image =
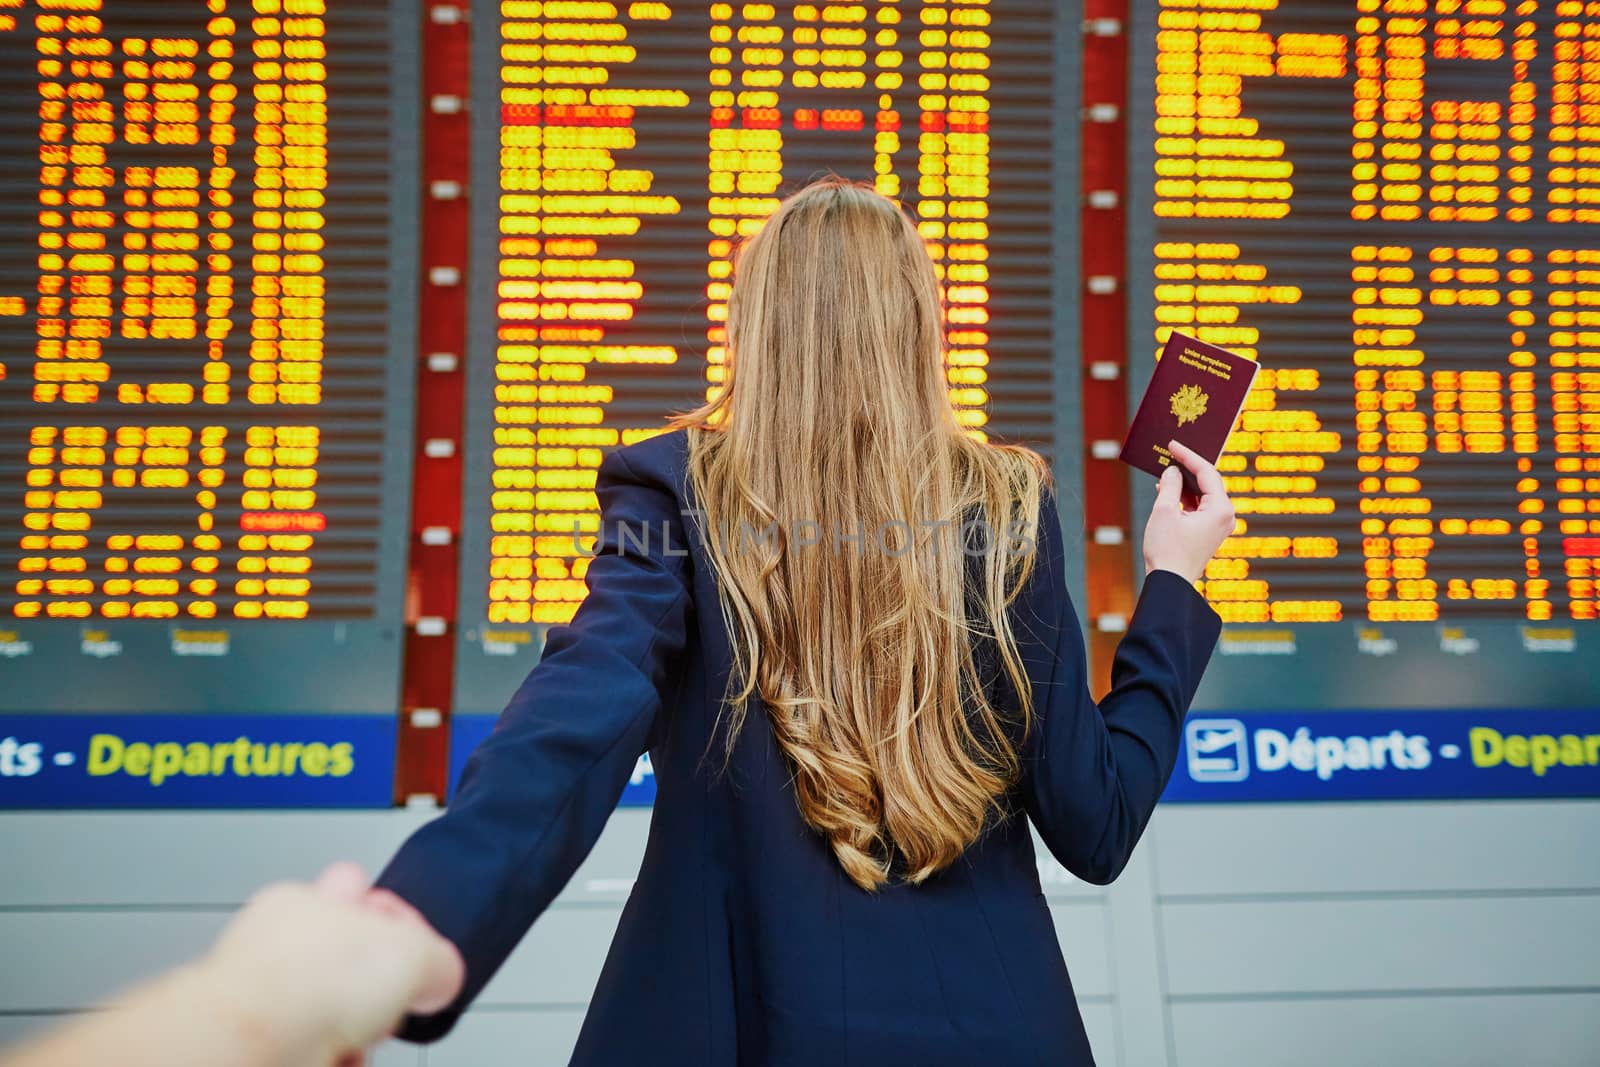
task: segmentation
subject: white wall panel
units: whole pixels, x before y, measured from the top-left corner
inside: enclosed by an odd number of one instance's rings
[[[1171,1011],[1178,1067],[1472,1067],[1592,1067],[1600,1058],[1600,994],[1527,996],[1369,997],[1356,999],[1243,1001],[1173,1004]]]
[[[448,1038],[424,1050],[424,1067],[559,1067],[566,1064],[577,1039],[583,1019],[582,1008],[534,1011],[474,1011],[465,1016]]]
[[[334,860],[353,860],[375,876],[412,831],[434,816],[435,812],[398,810],[373,812],[323,812],[29,813],[0,815],[0,846],[23,861],[8,866],[0,883],[0,907],[36,906],[185,905],[238,905],[264,883],[287,878],[309,879]],[[637,871],[649,825],[649,810],[631,809],[616,812],[561,899],[622,902]]]
[[[1397,899],[1168,904],[1160,910],[1169,995],[1352,991],[1600,987],[1600,899],[1594,896]]]
[[[1050,907],[1051,915],[1075,991],[1080,997],[1109,996],[1114,992],[1114,971],[1110,957],[1106,909],[1103,905],[1089,904],[1062,905],[1056,904]]]
[[[0,1008],[7,1011],[46,1012],[85,1008],[143,978],[203,953],[227,919],[226,912],[122,911],[0,912]]]
[[[1081,1015],[1093,1054],[1099,1067],[1116,1067],[1122,1062],[1117,1038],[1117,1021],[1115,1004],[1105,1000],[1090,1000],[1079,1005]]]
[[[1490,803],[1352,803],[1332,805],[1171,805],[1159,809],[1148,832],[1156,857],[1158,890],[1161,895],[1478,891],[1542,889],[1600,889],[1600,850],[1590,846],[1600,828],[1600,804],[1587,801],[1507,801]]]
[[[1041,850],[1041,879],[1101,1067],[1271,1067],[1276,1064],[1592,1065],[1600,1035],[1600,856],[1600,803],[1292,805],[1162,809],[1126,878],[1108,891],[1072,879]],[[309,877],[334,858],[353,858],[374,871],[428,814],[415,812],[33,814],[0,816],[0,849],[10,858],[0,887],[0,1044],[29,1032],[56,1011],[84,1008],[134,980],[198,952],[251,889],[280,877]],[[381,1050],[378,1067],[565,1063],[642,852],[650,814],[635,810],[616,814],[593,854],[450,1039],[425,1051],[393,1043]],[[1123,1038],[1140,1035],[1135,1063]]]
[[[620,919],[620,908],[605,906],[555,906],[541,917],[484,991],[479,1002],[484,1005],[509,1005],[552,1004],[583,1007],[593,994],[613,934]]]

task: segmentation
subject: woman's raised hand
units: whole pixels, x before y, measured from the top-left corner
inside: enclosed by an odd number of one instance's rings
[[[1192,583],[1203,577],[1206,565],[1235,527],[1235,512],[1221,477],[1213,465],[1179,442],[1171,441],[1168,448],[1175,462],[1162,473],[1157,497],[1145,529],[1143,551],[1147,571],[1166,570],[1177,574]],[[1200,492],[1198,505],[1185,511],[1183,481],[1178,463],[1194,476]]]

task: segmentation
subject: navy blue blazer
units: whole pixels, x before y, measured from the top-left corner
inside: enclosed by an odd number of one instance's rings
[[[468,970],[459,1001],[437,1015],[407,1019],[400,1037],[427,1042],[445,1035],[593,847],[642,752],[650,752],[658,789],[646,849],[571,1061],[583,1065],[949,1065],[1092,1064],[1092,1057],[1040,884],[1028,819],[1065,869],[1092,883],[1107,884],[1124,868],[1173,769],[1183,719],[1219,633],[1220,620],[1191,585],[1169,571],[1150,574],[1114,662],[1114,690],[1096,707],[1088,690],[1083,635],[1067,593],[1062,535],[1053,496],[1043,509],[1036,572],[1014,606],[1014,621],[1038,716],[1022,748],[1024,772],[1004,816],[955,864],[922,884],[864,892],[849,881],[823,841],[800,817],[788,769],[760,710],[751,711],[725,769],[720,736],[707,752],[732,659],[715,580],[694,531],[686,479],[686,436],[680,430],[611,452],[598,469],[596,490],[603,517],[602,542],[587,572],[590,592],[570,625],[551,630],[543,656],[468,764],[449,809],[409,838],[377,881],[410,902],[462,951]],[[617,542],[619,526],[666,532],[647,546]]]

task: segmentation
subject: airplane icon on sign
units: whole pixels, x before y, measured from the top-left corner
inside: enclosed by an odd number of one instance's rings
[[[1243,780],[1249,776],[1247,729],[1244,723],[1235,719],[1195,719],[1186,724],[1187,765],[1190,778],[1198,782],[1234,782]]]

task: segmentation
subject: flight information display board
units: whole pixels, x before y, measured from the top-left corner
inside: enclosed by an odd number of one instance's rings
[[[4,713],[106,712],[393,713],[397,709],[415,356],[415,6],[322,0],[35,0],[0,7],[0,313],[0,655]]]
[[[870,182],[910,210],[942,272],[947,303],[951,393],[971,431],[1056,452],[1077,375],[1056,372],[1063,317],[1075,294],[1071,188],[1077,111],[1061,112],[1057,49],[1079,31],[1056,0],[907,0],[867,3],[713,3],[501,0],[474,8],[474,244],[460,618],[456,713],[497,712],[537,657],[545,626],[568,621],[585,593],[579,530],[596,529],[595,471],[605,450],[659,431],[667,415],[699,405],[722,378],[732,252],[786,194],[825,172]]]
[[[1567,709],[1592,712],[1549,733],[1556,758],[1536,768],[1541,782],[1582,773],[1591,791],[1600,745],[1595,659],[1600,653],[1600,31],[1600,4],[1474,0],[1142,0],[1133,5],[1130,257],[1133,396],[1142,391],[1158,345],[1173,327],[1258,358],[1263,368],[1221,465],[1241,522],[1208,570],[1202,588],[1228,625],[1196,706],[1202,709]],[[1432,748],[1434,765],[1518,766],[1531,783],[1528,740],[1505,750],[1518,718]],[[1362,743],[1359,768],[1406,768],[1409,748]],[[1254,757],[1282,768],[1297,728],[1281,725]],[[1245,751],[1244,723],[1200,737],[1207,752]],[[1224,781],[1250,767],[1190,751]],[[1315,742],[1299,750],[1310,769]]]

